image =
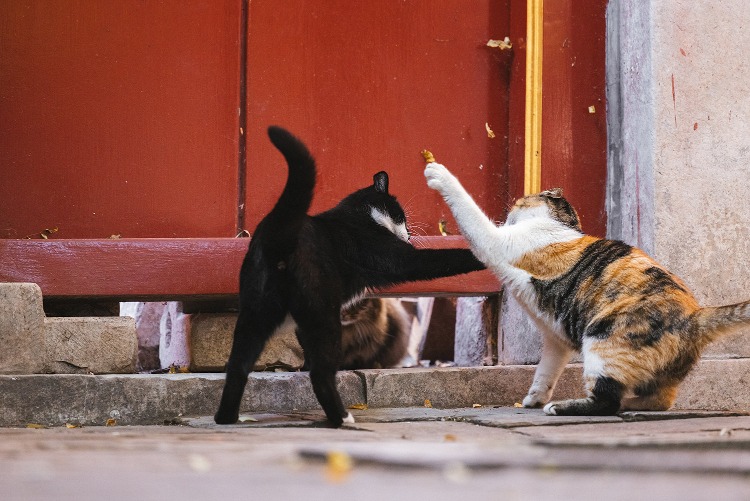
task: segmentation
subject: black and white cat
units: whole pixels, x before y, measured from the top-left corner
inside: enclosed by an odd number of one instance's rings
[[[286,321],[294,321],[298,339],[304,351],[314,392],[330,423],[337,427],[344,422],[353,422],[352,415],[345,410],[335,384],[335,375],[342,361],[341,309],[361,297],[369,289],[410,281],[431,279],[475,271],[485,268],[468,249],[417,249],[410,245],[404,212],[395,197],[389,194],[387,172],[377,172],[372,185],[354,192],[342,200],[336,207],[314,216],[306,215],[312,200],[316,176],[315,162],[303,143],[280,127],[269,127],[268,132],[271,141],[284,156],[289,168],[287,183],[276,205],[257,227],[240,272],[240,310],[226,372],[226,382],[215,421],[220,424],[235,423],[238,418],[240,403],[250,370],[269,337]]]

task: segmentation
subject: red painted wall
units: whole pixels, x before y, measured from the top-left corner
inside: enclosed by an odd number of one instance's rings
[[[463,0],[433,0],[429,2],[380,1],[355,3],[345,0],[280,2],[275,0],[255,0],[250,3],[248,58],[247,226],[251,231],[276,200],[286,179],[286,166],[266,138],[265,127],[272,123],[286,126],[306,142],[318,160],[319,182],[312,211],[328,209],[349,192],[372,183],[372,175],[383,168],[391,175],[391,190],[409,210],[409,220],[425,234],[437,235],[439,219],[453,220],[441,197],[425,186],[421,150],[428,148],[457,174],[490,215],[500,218],[506,203],[509,55],[486,47],[487,39],[504,37],[508,33],[509,15],[507,2],[488,0],[473,1],[470,9]],[[484,124],[489,123],[497,137],[489,139]]]
[[[542,136],[542,190],[561,186],[566,197],[579,212],[585,232],[599,236],[606,235],[606,217],[605,206],[607,150],[606,124],[605,53],[606,20],[605,13],[608,0],[592,0],[585,2],[570,0],[546,0],[544,6]],[[526,0],[511,0],[511,38],[514,45],[514,58],[512,64],[513,79],[510,88],[510,128],[508,185],[511,199],[522,196],[524,188],[524,122],[526,31]],[[589,113],[589,106],[594,106],[594,113]]]
[[[561,186],[566,197],[579,212],[584,232],[604,237],[606,231],[606,217],[605,206],[607,150],[605,80],[605,13],[608,0],[592,0],[585,2],[574,0],[556,0],[544,2],[544,38],[542,152],[542,189]]]
[[[55,238],[106,237],[116,233],[126,237],[173,237],[234,236],[237,203],[240,9],[240,0],[185,1],[17,0],[0,2],[0,238],[19,238],[58,226]]]
[[[283,124],[302,137],[317,156],[321,175],[313,210],[328,208],[345,194],[370,182],[373,172],[385,168],[392,176],[392,190],[409,209],[411,221],[425,234],[436,235],[438,220],[447,218],[449,230],[456,231],[445,205],[423,182],[420,149],[429,148],[460,177],[485,210],[498,219],[522,182],[525,1],[476,0],[468,9],[464,0],[352,2],[341,0],[250,1],[247,31],[243,32],[243,0],[132,2],[45,0],[17,0],[0,4],[0,239],[38,235],[44,228],[60,228],[53,238],[132,237],[228,237],[236,235],[238,221],[251,231],[277,198],[287,174],[283,162],[263,133],[269,123]],[[543,186],[561,185],[581,213],[586,230],[604,234],[604,178],[606,170],[604,108],[604,0],[584,3],[557,0],[545,2],[545,65]],[[513,54],[485,47],[486,40],[510,35],[514,44]],[[245,108],[240,116],[243,36],[247,41]],[[244,198],[239,186],[240,172],[247,177]],[[484,123],[489,123],[497,137],[488,139]],[[240,165],[241,148],[247,150],[247,165]],[[240,117],[248,124],[244,136],[240,134]]]

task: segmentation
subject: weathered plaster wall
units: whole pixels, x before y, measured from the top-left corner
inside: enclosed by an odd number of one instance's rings
[[[654,91],[652,65],[652,34],[649,10],[642,7],[648,2],[614,0],[608,5],[607,18],[607,102],[608,124],[608,190],[607,203],[609,236],[634,244],[651,253],[654,248],[653,193],[654,189],[653,178],[655,130],[647,124],[653,123]]]
[[[724,304],[750,299],[750,199],[747,186],[750,181],[750,91],[750,3],[744,0],[669,2],[657,0],[613,0],[609,7],[608,90],[610,148],[609,163],[609,235],[641,247],[686,281],[702,304]],[[713,353],[750,356],[749,344],[736,337],[734,343],[713,349]]]

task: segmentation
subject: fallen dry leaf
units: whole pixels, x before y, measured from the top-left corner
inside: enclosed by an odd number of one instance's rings
[[[117,420],[113,418],[108,418],[105,424],[105,426],[116,426],[117,422]]]
[[[26,428],[31,429],[44,429],[47,427],[43,425],[35,423],[30,423],[26,425]]]
[[[349,409],[362,410],[366,410],[368,409],[368,405],[366,404],[354,404],[348,407]]]
[[[345,451],[329,451],[326,456],[326,477],[330,482],[339,483],[345,480],[353,468],[353,460]]]
[[[80,428],[81,426],[80,424],[76,424],[66,423],[65,426],[69,429]]]
[[[485,125],[488,137],[489,138],[495,138],[496,136],[495,134],[490,127],[488,123],[485,124]]]
[[[439,231],[442,236],[447,236],[450,234],[447,230],[447,222],[444,220],[440,220],[438,226]]]
[[[431,402],[430,399],[425,399],[424,402],[424,407],[430,408],[434,407],[433,406]]]
[[[426,149],[421,151],[421,153],[426,163],[430,163],[435,162],[435,158],[433,154],[433,153]]]
[[[474,408],[480,408],[483,406],[480,404],[476,404],[476,403],[471,406]]]
[[[514,402],[514,407],[517,408],[523,408],[523,404],[516,402],[515,404]]]
[[[455,435],[451,434],[448,434],[444,435],[444,440],[447,442],[455,442],[457,439]]]

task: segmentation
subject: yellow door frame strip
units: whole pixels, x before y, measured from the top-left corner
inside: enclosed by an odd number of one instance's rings
[[[524,195],[541,192],[541,186],[542,88],[543,22],[543,0],[527,0],[527,22],[526,67],[525,120]]]

